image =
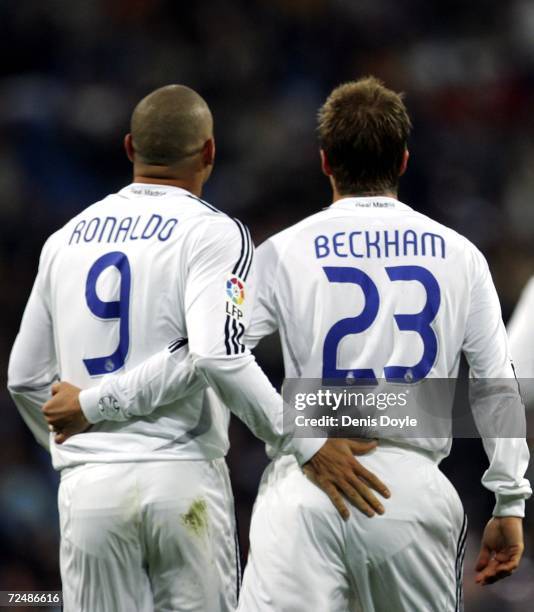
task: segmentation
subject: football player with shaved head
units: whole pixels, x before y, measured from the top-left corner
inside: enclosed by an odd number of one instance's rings
[[[277,453],[291,453],[300,465],[307,464],[342,513],[347,514],[340,490],[365,512],[381,511],[381,505],[360,477],[374,478],[356,461],[352,453],[373,448],[373,443],[297,439],[282,429],[282,401],[242,341],[251,315],[254,290],[253,246],[247,228],[200,198],[216,157],[212,114],[203,98],[187,86],[171,85],[152,92],[136,106],[124,147],[133,165],[134,182],[82,211],[48,239],[42,251],[38,273],[11,355],[7,384],[23,418],[43,445],[50,448],[54,467],[61,472],[59,503],[61,535],[60,561],[65,612],[129,612],[162,611],[231,612],[237,604],[240,575],[232,493],[224,457],[228,449],[229,408]],[[120,371],[144,383],[145,401],[125,406],[120,393],[98,394],[103,380]],[[69,415],[53,401],[41,409],[60,378],[87,389],[82,410]],[[151,394],[159,381],[171,375],[182,376],[181,392]],[[166,345],[163,363],[148,359]]]

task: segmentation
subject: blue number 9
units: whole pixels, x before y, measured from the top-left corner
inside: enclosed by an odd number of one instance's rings
[[[119,344],[116,350],[110,355],[86,359],[82,359],[91,377],[113,372],[121,368],[124,364],[129,348],[129,317],[131,274],[129,262],[127,256],[121,252],[110,252],[97,259],[89,271],[86,283],[85,295],[87,304],[91,312],[100,319],[107,320],[119,320]],[[119,300],[106,302],[101,300],[98,296],[96,290],[97,281],[103,271],[110,267],[115,267],[121,274]]]

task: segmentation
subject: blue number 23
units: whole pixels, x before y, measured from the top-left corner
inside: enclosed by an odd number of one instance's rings
[[[387,381],[396,381],[415,382],[427,376],[434,364],[438,348],[437,338],[431,325],[439,309],[441,297],[439,285],[430,271],[420,266],[409,265],[403,266],[385,267],[390,281],[416,281],[423,285],[427,298],[422,310],[415,314],[395,314],[394,318],[400,331],[413,331],[419,334],[423,342],[423,354],[419,362],[411,366],[392,365],[384,367],[384,374]],[[365,296],[363,311],[357,316],[343,319],[334,324],[326,335],[323,351],[323,379],[346,378],[350,376],[356,379],[376,379],[373,369],[360,369],[346,370],[337,368],[337,347],[344,336],[364,332],[372,325],[378,313],[380,299],[377,286],[367,274],[359,269],[351,267],[324,267],[325,274],[331,283],[352,283],[360,286]]]

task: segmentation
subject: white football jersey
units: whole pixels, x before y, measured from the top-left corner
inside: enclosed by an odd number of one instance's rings
[[[474,245],[461,235],[394,199],[385,197],[346,197],[269,239],[258,248],[256,258],[258,289],[254,313],[246,335],[247,342],[253,344],[276,329],[280,330],[286,378],[331,379],[339,378],[372,379],[413,382],[431,377],[444,379],[457,377],[461,353],[465,354],[473,377],[477,379],[508,379],[514,377],[499,301],[485,258]],[[512,496],[529,497],[531,490],[524,474],[530,458],[524,438],[486,438],[484,443],[491,465],[483,478],[484,485],[497,494],[497,512],[522,512],[523,504]],[[433,452],[440,460],[450,452],[451,438],[406,438],[401,441]],[[507,417],[524,422],[524,412],[516,384],[506,387]],[[482,399],[476,410],[485,410]]]
[[[86,415],[93,425],[89,431],[72,437],[62,445],[50,444],[55,468],[59,469],[90,461],[130,461],[184,459],[212,459],[224,456],[228,447],[228,411],[208,383],[238,412],[243,409],[254,431],[271,444],[281,440],[281,400],[243,344],[243,334],[249,317],[253,247],[247,228],[183,189],[163,185],[133,184],[84,210],[49,238],[42,252],[38,274],[11,356],[8,386],[23,416],[42,442],[44,421],[39,413],[41,404],[49,397],[51,382],[60,378],[85,389],[100,384],[109,374],[129,372],[166,345],[166,370],[180,368],[187,359],[186,344],[204,378],[189,370],[185,393],[148,399],[137,411],[123,412],[113,394],[102,396]],[[165,368],[158,367],[158,373],[147,372],[151,380],[165,373]],[[314,442],[308,457],[322,444]]]
[[[328,379],[383,379],[410,383],[429,378],[451,379],[457,376],[462,351],[468,360],[473,378],[489,380],[515,379],[498,298],[485,258],[465,237],[389,197],[348,197],[268,239],[257,251],[255,301],[250,324],[246,328],[244,338],[249,347],[265,336],[279,329],[287,378]],[[164,399],[179,395],[192,384],[187,361],[175,368],[167,368],[168,351],[161,351],[131,371],[107,377],[98,387],[82,392],[80,399],[85,412],[91,412],[108,394],[116,398],[119,412],[132,415],[148,404],[161,405]],[[484,437],[483,442],[491,465],[482,477],[483,484],[497,495],[496,515],[523,515],[524,501],[532,492],[524,476],[530,456],[524,437]],[[494,416],[511,420],[519,430],[524,422],[524,410],[515,381],[496,390],[496,397],[472,395],[472,411],[478,426]],[[450,452],[451,437],[429,438],[402,438],[402,442],[431,452],[438,461]],[[301,451],[301,458],[313,454],[310,445]],[[321,446],[321,439],[308,439],[307,444]],[[225,367],[225,371],[235,380],[237,372]],[[264,405],[271,404],[266,393]],[[240,377],[243,387],[247,378]]]
[[[257,249],[256,264],[260,283],[253,320],[246,335],[255,340],[281,326],[286,377],[323,378],[347,377],[419,380],[427,377],[452,378],[457,375],[461,350],[465,351],[474,376],[482,378],[504,378],[513,377],[499,303],[484,256],[463,236],[390,197],[342,198],[322,211],[273,236]]]

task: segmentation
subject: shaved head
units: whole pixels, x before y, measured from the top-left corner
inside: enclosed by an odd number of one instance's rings
[[[131,120],[131,132],[133,148],[137,159],[144,164],[159,166],[174,166],[188,161],[195,155],[200,153],[205,143],[213,137],[213,120],[209,107],[203,98],[193,90],[183,85],[170,85],[155,90],[140,101],[134,110]]]

